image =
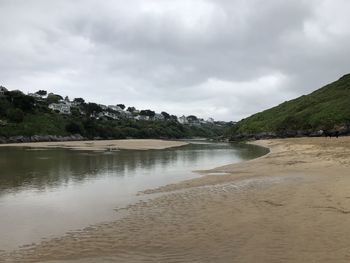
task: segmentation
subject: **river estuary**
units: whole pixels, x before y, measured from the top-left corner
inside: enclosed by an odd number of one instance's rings
[[[1,235],[0,244],[0,250],[11,250],[23,245],[59,236],[69,231],[83,228],[94,224],[116,220],[121,216],[115,209],[152,196],[136,195],[140,191],[200,176],[194,170],[203,170],[258,157],[266,153],[266,149],[251,145],[239,144],[198,142],[192,141],[189,145],[165,150],[150,150],[146,151],[126,150],[111,152],[89,152],[60,149],[39,150],[16,148],[0,148],[0,231]]]

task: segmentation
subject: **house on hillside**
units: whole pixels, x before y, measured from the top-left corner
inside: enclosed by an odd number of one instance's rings
[[[209,123],[213,124],[215,121],[213,118],[209,118],[205,121],[208,123]]]
[[[134,119],[137,120],[149,121],[150,119],[150,117],[145,115],[137,115],[139,116],[135,116]]]
[[[108,108],[115,111],[119,112],[123,112],[123,109],[118,106],[114,105],[109,105]]]
[[[163,121],[165,119],[164,115],[158,113],[157,112],[153,118],[155,120],[159,121]]]
[[[120,117],[116,114],[111,112],[103,111],[104,112],[100,112],[97,116],[98,119],[104,119],[102,118],[109,119],[118,120],[119,118]]]
[[[128,119],[132,119],[133,118],[133,114],[131,112],[127,111],[125,111],[124,113],[123,111],[123,116]]]
[[[71,113],[71,106],[65,103],[53,103],[48,106],[51,110],[57,111],[61,114],[63,114],[70,115]]]
[[[183,115],[184,116],[178,117],[178,122],[181,124],[188,124],[188,122],[187,117]]]
[[[1,86],[0,87],[0,97],[6,95],[4,94],[8,91],[5,87]]]
[[[107,111],[108,107],[107,106],[102,104],[98,104],[98,105],[103,111]]]

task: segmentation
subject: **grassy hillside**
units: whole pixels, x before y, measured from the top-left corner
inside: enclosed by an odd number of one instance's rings
[[[233,134],[248,133],[275,132],[305,130],[334,129],[335,127],[350,123],[350,73],[336,81],[308,95],[305,95],[293,100],[285,102],[275,107],[253,115],[240,121],[232,131]]]
[[[227,127],[226,124],[219,124],[183,125],[173,118],[161,121],[148,121],[123,118],[117,119],[100,119],[90,116],[96,110],[102,110],[96,103],[82,103],[79,107],[72,110],[71,114],[67,115],[61,114],[48,108],[48,105],[51,103],[52,97],[38,99],[25,95],[19,91],[10,91],[0,97],[0,137],[8,138],[14,136],[52,135],[63,136],[67,136],[75,134],[79,134],[87,138],[95,138],[116,139],[132,137],[133,138],[181,138],[202,137],[213,138],[222,136],[224,131]]]

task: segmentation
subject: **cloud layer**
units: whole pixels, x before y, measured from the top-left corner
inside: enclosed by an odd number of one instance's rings
[[[126,2],[121,0],[73,0],[50,1],[42,0],[21,1],[17,0],[1,0],[0,13],[2,20],[0,24],[0,84],[10,88],[31,91],[43,89],[74,97],[80,97],[106,104],[124,103],[141,109],[150,108],[159,111],[164,110],[178,115],[191,114],[225,120],[237,120],[300,95],[310,92],[350,71],[349,49],[350,33],[348,13],[350,2],[345,0],[248,0],[161,0],[130,0]]]

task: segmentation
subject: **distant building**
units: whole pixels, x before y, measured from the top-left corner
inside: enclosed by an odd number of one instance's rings
[[[153,118],[155,120],[161,121],[165,119],[164,115],[158,113],[157,112]]]
[[[212,124],[216,121],[212,118],[208,118],[206,122],[208,123],[212,123]]]
[[[106,118],[115,120],[119,119],[119,116],[116,114],[111,112],[107,112],[106,111],[99,113],[97,116],[97,118]]]
[[[105,111],[109,108],[107,106],[102,104],[98,104],[98,106],[103,110]]]
[[[130,119],[132,119],[133,118],[133,114],[131,112],[127,111],[126,111],[124,112],[123,113],[124,117]]]
[[[8,91],[5,87],[1,86],[0,87],[0,97],[6,95],[4,94]]]
[[[150,120],[150,117],[148,116],[142,115],[138,115],[137,117],[136,115],[134,119],[138,120],[142,120],[146,121]]]
[[[109,105],[108,108],[115,111],[119,112],[123,112],[123,109],[118,106],[114,105]]]
[[[49,108],[55,111],[57,111],[61,114],[67,114],[67,115],[71,114],[71,106],[67,104],[63,103],[53,103],[49,105]]]
[[[178,117],[178,122],[182,124],[188,124],[188,122],[187,117],[183,115],[184,116]]]

